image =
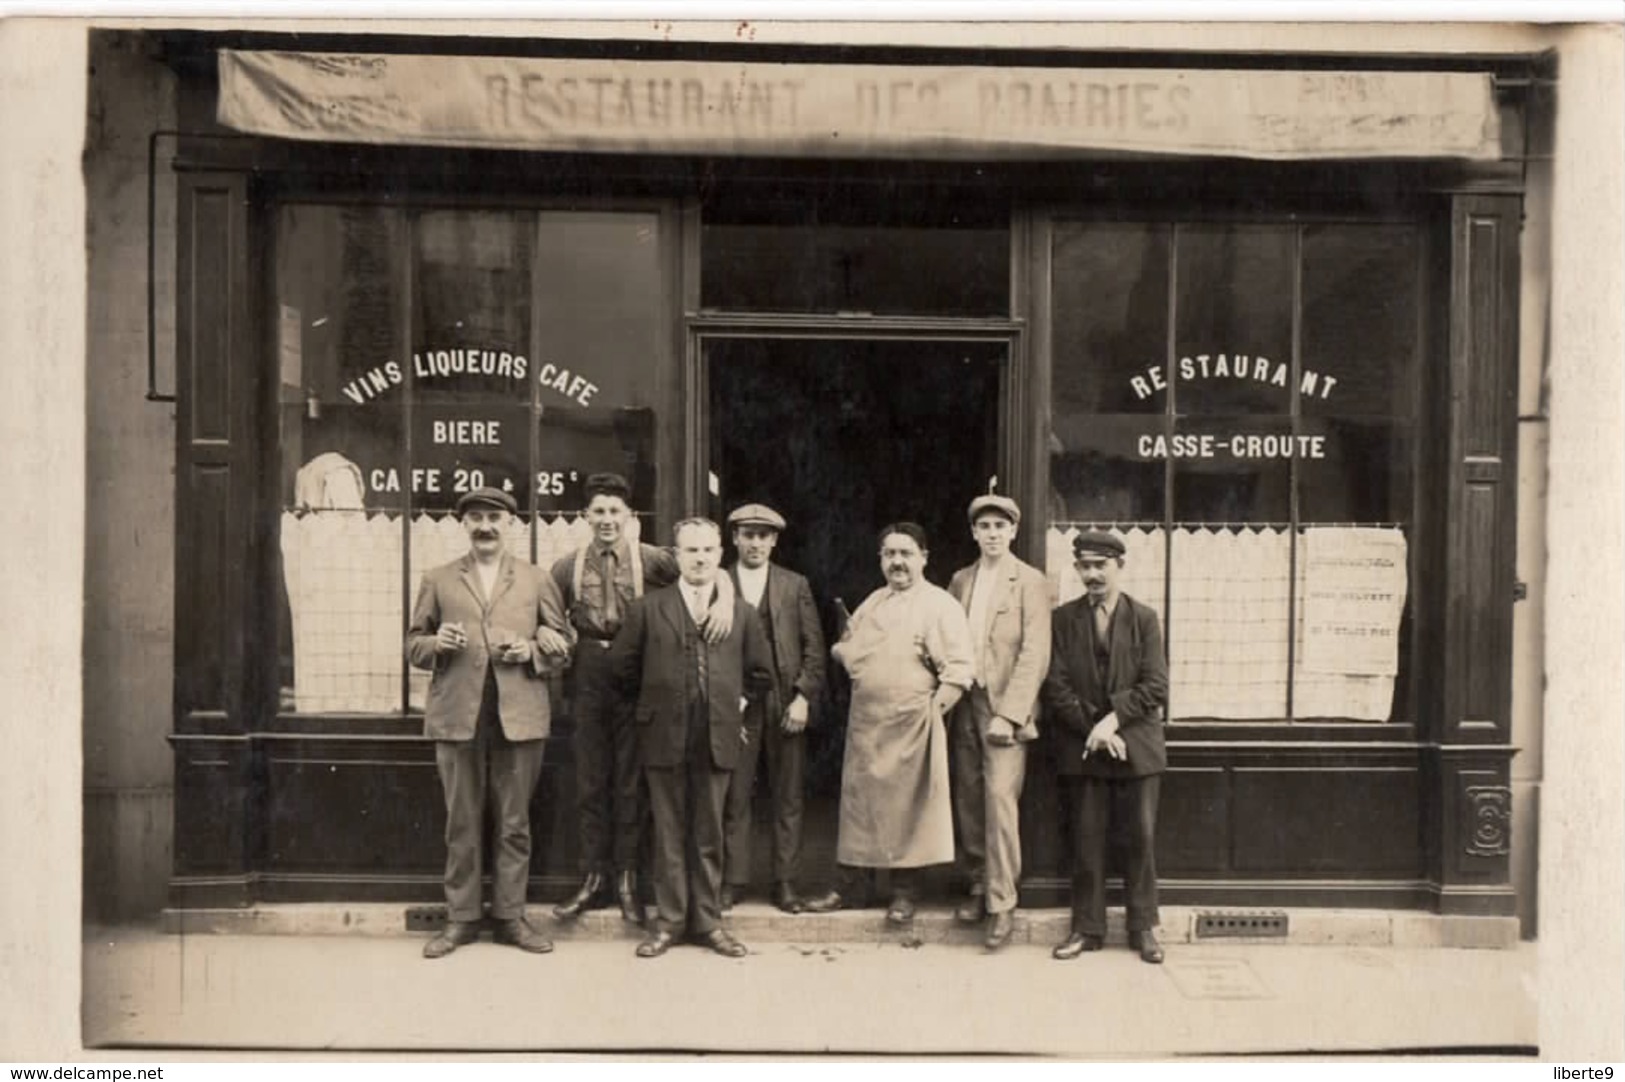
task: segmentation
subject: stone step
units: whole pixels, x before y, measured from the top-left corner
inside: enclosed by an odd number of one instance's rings
[[[1520,940],[1516,917],[1445,915],[1403,910],[1293,909],[1239,909],[1164,906],[1158,936],[1169,944],[1332,946],[1422,948],[1511,948]],[[165,932],[189,934],[375,935],[424,935],[444,919],[444,907],[378,903],[301,903],[260,905],[241,909],[166,909],[160,920]],[[724,918],[728,928],[745,942],[826,943],[926,943],[980,946],[982,929],[955,921],[951,907],[923,904],[908,927],[889,924],[881,907],[824,914],[785,914],[762,901],[741,902]],[[554,919],[550,905],[530,905],[526,914],[532,924],[558,940],[638,940],[642,931],[621,918],[617,909],[595,910],[570,923]],[[1066,909],[1022,909],[1016,912],[1011,943],[1051,945],[1066,938],[1071,917]],[[1199,933],[1198,918],[1205,914],[1231,918],[1285,917],[1286,933],[1280,936],[1206,935]],[[1122,910],[1108,910],[1108,946],[1127,942]]]

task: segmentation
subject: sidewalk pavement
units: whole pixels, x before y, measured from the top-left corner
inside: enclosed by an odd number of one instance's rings
[[[270,1050],[679,1055],[696,1052],[1042,1056],[1076,1058],[1432,1052],[1502,1058],[1536,1053],[1536,952],[1533,943],[1500,950],[1237,943],[1170,943],[1164,966],[1145,965],[1114,934],[1105,951],[1065,963],[1051,960],[1048,942],[1017,942],[994,954],[973,943],[907,936],[802,943],[746,938],[751,954],[731,961],[694,946],[678,946],[660,960],[635,959],[636,933],[559,939],[554,953],[537,957],[484,939],[438,961],[419,957],[426,934],[282,935],[166,933],[152,926],[86,929],[82,1018],[85,1047]],[[552,931],[551,920],[533,915],[533,924]]]

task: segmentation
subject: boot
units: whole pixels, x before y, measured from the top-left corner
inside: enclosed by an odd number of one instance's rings
[[[603,907],[604,902],[603,895],[606,884],[604,876],[595,871],[587,874],[580,888],[572,897],[554,908],[553,913],[558,920],[574,920],[587,910]]]
[[[617,893],[622,919],[641,926],[644,922],[644,911],[638,900],[637,881],[636,873],[631,871],[622,871],[617,878]]]

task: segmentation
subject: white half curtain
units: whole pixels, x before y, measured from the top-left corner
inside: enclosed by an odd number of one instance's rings
[[[406,665],[401,590],[403,533],[400,514],[320,510],[302,514],[285,511],[281,517],[281,546],[291,619],[294,666],[292,709],[298,712],[398,713],[402,673]],[[468,550],[467,534],[455,515],[418,514],[410,523],[410,601],[414,603],[425,571],[462,557]],[[547,569],[590,539],[591,529],[581,516],[537,519],[537,566]],[[531,523],[519,517],[511,521],[507,537],[507,551],[518,559],[529,561]],[[409,683],[411,709],[423,708],[430,673],[413,668]],[[628,523],[628,536],[638,538],[638,521]]]
[[[1114,527],[1108,530],[1125,541],[1126,557],[1120,588],[1168,618],[1164,633],[1170,660],[1170,717],[1276,721],[1287,717],[1288,642],[1295,635],[1296,672],[1292,680],[1292,716],[1364,721],[1389,721],[1398,666],[1398,635],[1406,593],[1406,538],[1399,528],[1347,526],[1309,527],[1301,533],[1298,554],[1296,627],[1289,626],[1289,583],[1292,577],[1291,534],[1287,528],[1174,528],[1171,539],[1161,527]],[[1051,527],[1046,544],[1047,570],[1058,605],[1082,595],[1083,586],[1073,567],[1072,540],[1089,524],[1069,523]]]

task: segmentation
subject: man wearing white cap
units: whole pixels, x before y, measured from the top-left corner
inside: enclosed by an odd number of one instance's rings
[[[1010,940],[1021,868],[1019,805],[1025,774],[1027,745],[1037,737],[1036,704],[1049,662],[1051,631],[1050,591],[1045,576],[1009,551],[1022,519],[1018,504],[1007,497],[988,494],[972,499],[968,512],[971,531],[981,551],[980,560],[954,573],[949,590],[967,611],[975,653],[975,681],[949,720],[955,820],[965,869],[971,879],[970,896],[956,910],[956,918],[968,924],[986,919],[985,946],[994,951]]]
[[[758,612],[773,660],[773,680],[766,700],[746,716],[750,739],[733,774],[728,795],[722,908],[726,912],[748,885],[751,871],[752,793],[758,761],[765,767],[772,808],[773,903],[783,912],[801,912],[802,902],[796,887],[803,821],[806,730],[825,683],[824,638],[809,581],[771,560],[786,520],[772,508],[755,502],[737,508],[728,517],[739,558],[730,570],[738,595]]]
[[[543,677],[561,669],[574,640],[557,587],[547,574],[505,552],[504,535],[517,506],[510,493],[481,487],[461,497],[456,508],[470,540],[470,553],[424,574],[407,635],[407,652],[412,665],[432,671],[425,711],[425,734],[435,742],[436,761],[445,796],[447,857],[444,881],[449,916],[446,928],[424,947],[424,957],[437,959],[477,939],[482,918],[481,887],[483,823],[488,803],[492,812],[494,857],[491,911],[497,940],[537,954],[553,950],[550,940],[527,924],[524,915],[531,849],[529,803],[540,772],[551,725],[549,693]]]

